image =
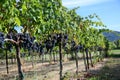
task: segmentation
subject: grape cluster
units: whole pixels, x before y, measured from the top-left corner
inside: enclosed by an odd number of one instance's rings
[[[102,51],[104,49],[102,47],[98,47],[97,49],[98,51]]]
[[[44,43],[48,53],[50,51],[51,52],[52,51],[54,47],[59,45],[59,43],[62,43],[62,46],[64,49],[68,41],[68,35],[67,34],[63,34],[59,33],[60,34],[54,34],[48,35],[48,37],[45,41]]]
[[[12,43],[8,42],[10,43],[6,43],[6,49],[11,52],[12,51],[12,47],[13,47]],[[8,33],[10,34],[7,34],[5,38],[10,39],[12,39],[12,33]]]
[[[3,47],[4,43],[4,33],[0,32],[0,48],[4,48],[4,45]]]
[[[28,33],[17,33],[9,32],[6,36],[5,38],[16,41],[16,42],[20,42],[19,43],[20,48],[27,49],[27,50],[31,50],[33,47],[33,43],[35,39],[35,37],[31,37]],[[10,42],[9,43],[8,42],[6,46],[7,50],[11,51],[12,47],[14,44]]]
[[[71,51],[76,52],[81,51],[79,50],[83,49],[83,45],[79,44],[80,45],[76,45],[75,41],[73,39],[71,42]]]
[[[39,45],[39,55],[43,55],[44,53],[44,49],[45,45],[41,43]]]
[[[45,43],[45,47],[47,51],[47,54],[50,50],[51,53],[54,47],[55,47],[56,41],[55,36],[53,39],[51,35],[49,35],[47,40],[45,40],[44,45]]]
[[[44,42],[42,43],[35,42],[35,38],[36,39],[34,36],[30,36],[30,34],[26,33],[13,33],[11,32],[7,34],[6,37],[6,38],[11,39],[13,39],[15,41],[20,41],[19,46],[20,44],[20,48],[22,48],[26,50],[36,52],[40,54],[40,55],[46,53],[49,53],[47,52],[51,53],[54,47],[59,45],[60,42],[62,46],[62,48],[66,51],[68,51],[68,49],[66,45],[67,45],[68,41],[68,34],[64,34],[60,33],[58,34],[56,33],[48,35],[46,40],[42,41]],[[70,51],[71,49],[71,51],[75,51],[77,52],[83,48],[83,46],[81,45],[76,45],[75,41],[73,40],[72,40],[70,45],[71,45]],[[11,51],[12,47],[14,44],[10,43],[6,46],[9,51]],[[3,39],[2,45],[4,42],[4,36],[1,32],[0,34],[0,36],[1,42]],[[46,47],[46,52],[45,51],[44,47],[45,49]]]
[[[20,48],[21,47],[25,50],[26,50],[30,51],[33,47],[33,43],[35,39],[35,37],[31,37],[28,33],[21,34],[23,33],[19,33],[18,35],[19,39],[20,42],[21,40],[20,44]]]
[[[38,52],[39,52],[39,45],[36,41],[35,43],[33,43],[32,47],[31,47],[34,53],[35,51]]]

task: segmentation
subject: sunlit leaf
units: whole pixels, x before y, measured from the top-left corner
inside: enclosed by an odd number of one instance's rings
[[[18,17],[15,17],[14,20],[16,25],[20,26],[21,24],[21,23]]]

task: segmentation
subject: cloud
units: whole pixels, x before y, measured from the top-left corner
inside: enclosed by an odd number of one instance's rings
[[[85,6],[87,6],[101,3],[106,2],[111,0],[62,0],[63,5],[69,8],[72,8],[80,6],[80,7]]]

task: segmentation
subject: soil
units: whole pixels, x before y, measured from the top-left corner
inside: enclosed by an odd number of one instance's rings
[[[22,68],[25,75],[25,80],[34,80],[30,77],[36,76],[34,77],[37,78],[37,80],[45,80],[43,79],[48,80],[59,80],[59,62],[54,63],[53,61],[51,64],[49,62],[45,62],[43,63],[34,63],[34,67],[33,68],[32,63],[24,63],[24,65],[22,65]],[[6,80],[9,76],[9,79],[14,76],[14,77],[18,75],[16,75],[17,73],[17,65],[15,64],[11,65],[9,65],[9,74],[6,73],[6,69],[4,64],[4,66],[2,65],[0,65],[0,78],[3,79],[3,78],[5,79],[6,77]],[[75,61],[66,61],[64,62],[63,63],[63,75],[67,72],[75,72],[76,70]],[[83,60],[80,60],[79,63],[79,71],[84,71],[84,67]]]
[[[39,62],[33,62],[33,63],[34,66],[33,67],[31,62],[27,63],[29,62],[23,64],[22,67],[24,74],[24,76],[25,80],[59,80],[59,62],[57,61],[56,63],[52,62],[51,64],[48,62],[41,63]],[[107,71],[111,70],[110,72],[112,73],[104,72],[104,74],[109,76],[110,75],[112,77],[119,77],[118,79],[107,79],[110,80],[120,80],[119,74],[120,74],[120,58],[107,58],[102,61],[103,62],[98,62],[98,63],[93,66],[95,67],[90,67],[90,70],[87,72],[85,72],[85,70],[84,63],[82,59],[79,59],[79,73],[81,77],[80,76],[80,80],[85,80],[90,77],[86,77],[87,74],[92,74],[88,76],[93,77],[101,74],[103,69],[105,68],[109,69]],[[16,80],[17,72],[17,65],[15,64],[11,64],[13,65],[9,65],[9,74],[6,73],[6,70],[5,65],[0,65],[0,80]],[[75,63],[74,59],[73,61],[67,61],[67,60],[63,62],[63,75],[67,74],[65,73],[70,73],[71,75],[69,79],[67,80],[77,80],[74,77],[76,69]],[[104,80],[106,79],[102,79],[100,80]],[[106,67],[107,66],[109,67]],[[71,78],[72,77],[74,78]]]

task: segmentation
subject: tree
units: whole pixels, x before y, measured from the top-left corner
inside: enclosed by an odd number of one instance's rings
[[[117,49],[119,49],[120,47],[120,40],[118,40],[114,42],[115,44]]]
[[[105,40],[105,55],[103,56],[108,57],[110,45],[110,42],[105,38],[104,42]]]

